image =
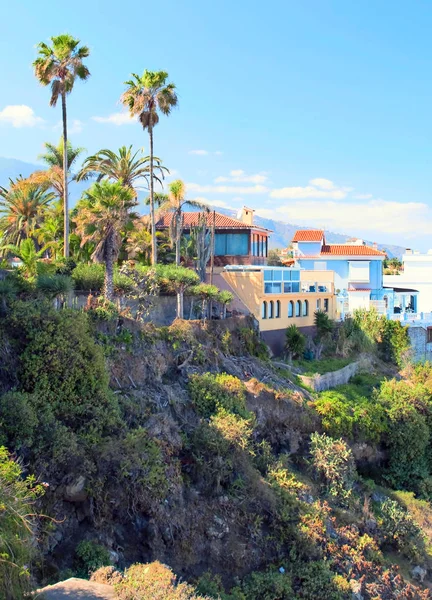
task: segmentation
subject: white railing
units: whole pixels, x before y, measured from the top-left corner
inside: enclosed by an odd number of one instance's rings
[[[403,312],[405,313],[391,314],[387,315],[389,319],[408,323],[412,322],[421,321],[428,321],[428,322],[432,321],[432,312],[423,312],[417,313]]]

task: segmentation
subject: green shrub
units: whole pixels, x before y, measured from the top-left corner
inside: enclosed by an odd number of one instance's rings
[[[1,441],[9,447],[19,450],[21,447],[32,446],[35,432],[39,422],[32,395],[18,392],[9,392],[0,397],[0,435]]]
[[[329,334],[333,331],[334,324],[333,320],[329,318],[328,314],[319,310],[314,313],[314,324],[316,328],[318,340]]]
[[[108,550],[103,546],[94,541],[82,540],[77,546],[75,550],[77,572],[78,576],[86,578],[90,576],[95,571],[100,568],[111,564],[111,559]]]
[[[241,587],[241,591],[245,594],[245,599],[250,600],[292,600],[294,596],[291,579],[287,574],[275,570],[271,570],[266,572],[254,572],[243,580]]]
[[[55,262],[56,274],[70,276],[77,265],[76,261],[71,257],[63,257]]]
[[[260,338],[257,332],[253,329],[249,327],[239,327],[238,333],[243,350],[243,352],[252,356],[256,356],[262,360],[267,360],[269,357],[269,353],[268,348],[264,342]]]
[[[128,276],[115,270],[113,280],[115,294],[120,295],[127,295],[133,290],[135,285],[133,280]]]
[[[105,270],[103,264],[91,263],[92,264],[79,263],[72,272],[72,277],[75,283],[75,287],[77,291],[89,291],[98,292],[103,288],[104,284]]]
[[[314,471],[319,480],[323,483],[326,493],[331,497],[345,505],[349,501],[356,476],[356,472],[355,465],[351,450],[342,439],[334,439],[324,434],[313,433],[311,436],[311,464]]]
[[[290,359],[302,357],[306,347],[306,338],[299,330],[297,326],[293,324],[286,329],[285,350],[288,355]]]
[[[39,275],[36,281],[36,289],[43,293],[47,297],[51,299],[60,296],[65,296],[72,291],[74,284],[73,278],[63,275],[55,274],[53,275]]]
[[[304,564],[300,564],[295,570],[295,583],[298,588],[298,600],[346,600],[347,596],[341,585],[340,581],[330,569],[329,565],[323,561],[315,561]]]
[[[34,504],[36,500],[43,492],[43,487],[35,484],[34,477],[24,477],[20,465],[9,457],[6,448],[0,446],[0,588],[0,598],[7,600],[21,600],[30,590],[30,575],[29,568],[36,554],[34,539],[36,534],[35,511]]]
[[[220,374],[205,373],[202,375],[192,375],[189,380],[189,393],[197,411],[200,415],[207,418],[216,413],[218,409],[222,408],[235,414],[248,418],[252,415],[246,409],[246,390],[244,384],[237,378],[224,373]]]
[[[117,598],[121,600],[205,600],[205,598],[196,594],[194,588],[190,585],[186,583],[179,583],[170,568],[157,561],[149,564],[137,564],[128,568],[125,572],[123,581],[115,586]]]
[[[385,544],[392,546],[413,560],[418,560],[421,555],[424,551],[424,536],[421,529],[408,513],[407,510],[396,501],[387,498],[378,508],[376,512],[378,518],[379,532],[382,537]]]

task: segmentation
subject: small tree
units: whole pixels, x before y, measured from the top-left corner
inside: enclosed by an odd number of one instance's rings
[[[206,268],[211,255],[211,236],[210,229],[207,225],[207,217],[206,213],[200,213],[198,217],[198,224],[191,229],[188,251],[194,260],[195,268],[199,276],[201,282],[204,282],[206,277]]]
[[[208,306],[209,301],[217,299],[219,293],[219,289],[215,286],[210,284],[202,283],[193,288],[192,291],[193,295],[200,297],[202,304],[202,318],[205,323],[207,318]]]
[[[268,251],[267,264],[269,266],[279,266],[283,266],[282,260],[281,262],[279,251],[275,249],[273,249]]]
[[[233,301],[234,297],[232,293],[227,290],[223,290],[221,291],[220,291],[217,297],[217,301],[222,305],[222,318],[224,319],[226,318],[227,308],[228,304],[229,304]]]
[[[302,356],[305,350],[306,346],[306,338],[299,330],[297,326],[294,324],[289,326],[286,331],[285,350],[290,360],[297,358]]]
[[[329,318],[328,314],[319,310],[314,313],[314,324],[317,330],[317,337],[320,339],[326,335],[331,333],[334,325],[334,321]]]
[[[184,267],[173,265],[169,265],[165,267],[164,266],[162,278],[166,283],[167,286],[175,291],[177,295],[177,318],[184,319],[184,293],[190,288],[198,283],[199,279],[196,273],[189,269]]]

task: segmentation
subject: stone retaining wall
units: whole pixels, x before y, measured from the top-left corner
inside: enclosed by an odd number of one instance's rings
[[[323,374],[316,374],[312,376],[299,375],[299,377],[304,384],[317,392],[328,390],[337,386],[346,384],[358,372],[361,362],[357,361],[347,365],[341,369]]]

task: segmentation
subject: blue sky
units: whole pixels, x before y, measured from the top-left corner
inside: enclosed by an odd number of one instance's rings
[[[10,2],[0,40],[0,155],[35,162],[44,141],[55,141],[59,137],[60,108],[49,108],[49,90],[38,85],[31,68],[36,43],[66,30],[92,49],[87,63],[93,75],[86,84],[77,84],[68,101],[71,141],[92,153],[103,147],[115,149],[124,144],[148,149],[147,137],[138,124],[122,117],[118,98],[131,71],[165,69],[178,88],[180,105],[169,118],[162,118],[155,133],[155,151],[174,175],[188,182],[189,196],[236,208],[246,203],[264,216],[302,225],[323,226],[342,233],[424,249],[431,247],[432,216],[430,175],[432,132],[431,114],[432,98],[432,3],[421,1],[407,2],[384,0],[378,2],[330,1],[232,1],[167,0],[142,6],[95,0],[75,0],[74,5],[31,0]]]

